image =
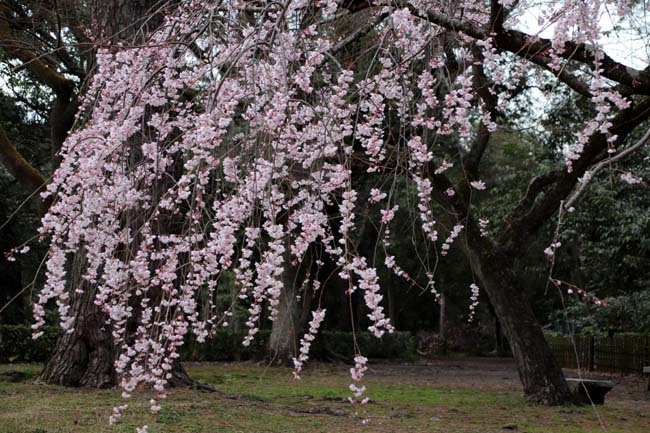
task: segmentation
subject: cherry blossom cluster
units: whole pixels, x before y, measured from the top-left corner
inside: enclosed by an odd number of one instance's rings
[[[321,324],[325,316],[326,309],[319,309],[312,312],[312,319],[309,323],[309,330],[300,341],[299,358],[293,358],[294,367],[293,378],[296,379],[300,379],[300,374],[303,368],[304,364],[309,358],[310,347],[317,334]]]
[[[368,398],[363,396],[366,389],[365,385],[360,385],[364,374],[368,370],[367,363],[368,359],[361,355],[356,355],[354,359],[355,365],[350,371],[351,378],[353,382],[349,385],[349,389],[353,392],[353,395],[347,399],[354,405],[365,405],[369,400]]]
[[[449,235],[443,244],[441,248],[441,255],[446,256],[450,248],[455,239],[459,236],[465,226],[461,224],[458,224],[454,226]]]
[[[643,183],[643,179],[640,177],[636,176],[629,172],[625,172],[620,175],[621,180],[622,180],[627,183],[632,185],[637,184]]]
[[[473,322],[475,317],[477,307],[479,303],[479,287],[473,282],[470,286],[471,293],[470,300],[471,302],[469,307],[470,313],[469,311],[468,322]]]
[[[553,241],[544,251],[545,256],[546,255],[548,259],[552,261],[554,259],[556,251],[561,245],[561,242],[557,241]]]
[[[479,224],[479,228],[481,237],[487,237],[489,234],[488,226],[490,221],[488,219],[484,219],[481,218],[478,220]]]

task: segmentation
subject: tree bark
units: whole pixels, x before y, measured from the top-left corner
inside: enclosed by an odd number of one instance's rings
[[[114,365],[116,353],[112,338],[110,326],[106,325],[106,315],[94,304],[95,294],[91,287],[83,287],[80,294],[71,289],[72,297],[72,308],[75,319],[73,332],[60,335],[55,345],[54,350],[39,379],[40,382],[65,386],[105,388],[114,386],[116,382]],[[84,255],[80,253],[76,254],[72,266],[73,270],[83,269],[85,264]],[[80,277],[73,273],[73,279],[80,281]]]
[[[273,322],[267,350],[267,356],[274,363],[282,365],[291,365],[293,359],[297,353],[299,339],[309,315],[305,315],[297,298],[298,293],[307,298],[302,298],[302,305],[308,304],[307,309],[311,303],[311,293],[310,289],[300,290],[306,279],[305,272],[300,269],[300,265],[291,266],[290,239],[286,238],[285,245],[283,283],[283,289],[279,301],[277,318]]]
[[[278,307],[278,316],[273,322],[268,345],[268,356],[274,364],[290,365],[292,358],[295,357],[298,338],[298,333],[296,327],[297,324],[295,320],[298,312],[298,308],[293,288],[285,286]]]

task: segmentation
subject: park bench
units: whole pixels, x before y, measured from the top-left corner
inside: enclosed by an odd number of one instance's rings
[[[646,366],[644,367],[643,368],[643,375],[646,376],[646,375],[650,375],[650,366]],[[647,391],[649,391],[650,393],[650,378],[648,382]]]
[[[601,405],[604,404],[606,394],[613,388],[614,384],[612,381],[602,380],[597,380],[574,378],[566,378],[570,389],[579,402],[588,404],[592,403]]]

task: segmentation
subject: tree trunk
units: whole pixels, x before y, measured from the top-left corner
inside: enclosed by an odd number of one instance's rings
[[[290,365],[292,358],[296,355],[297,347],[298,333],[296,329],[295,319],[298,312],[297,304],[293,289],[285,286],[278,307],[278,316],[273,322],[268,345],[268,356],[274,364]]]
[[[495,349],[497,356],[502,357],[509,356],[504,345],[504,339],[501,324],[498,318],[495,313],[494,321],[495,323]]]
[[[117,355],[117,350],[114,345],[111,333],[111,327],[106,324],[107,316],[94,304],[95,292],[92,287],[83,287],[82,292],[78,294],[72,289],[73,298],[72,302],[75,321],[72,333],[64,333],[58,338],[52,354],[39,378],[39,382],[58,385],[77,387],[108,388],[117,385],[117,378],[114,365]],[[169,387],[179,387],[196,385],[195,381],[190,378],[180,362],[176,359],[172,366],[172,377],[168,382]],[[84,255],[80,253],[76,254],[72,266],[73,270],[84,269],[85,265]],[[81,281],[80,275],[73,272],[71,278],[75,281]],[[88,286],[85,282],[79,283]]]
[[[541,327],[537,321],[532,308],[522,288],[519,287],[512,271],[513,258],[502,252],[496,252],[478,239],[471,239],[465,247],[471,266],[481,285],[489,297],[509,343],[526,396],[530,401],[547,405],[557,405],[571,402],[571,395],[561,369],[556,362],[543,334]]]
[[[274,363],[282,365],[290,365],[297,352],[300,335],[308,318],[301,311],[297,296],[300,292],[304,296],[310,297],[310,289],[299,290],[305,279],[305,272],[301,272],[300,266],[291,266],[290,239],[285,240],[284,271],[282,276],[283,287],[278,306],[278,314],[272,325],[271,334],[269,339],[267,356]],[[310,303],[308,299],[303,299],[303,306],[305,302]]]
[[[71,295],[71,309],[75,319],[73,332],[60,334],[52,354],[39,378],[40,382],[65,386],[106,388],[116,385],[116,378],[114,366],[116,351],[112,340],[111,329],[106,323],[106,315],[94,304],[95,292],[81,277],[81,270],[87,266],[84,253],[79,252],[74,258],[70,266],[71,270],[69,274],[72,282],[68,288]],[[79,287],[83,289],[78,293],[75,289]]]
[[[72,333],[64,333],[58,338],[54,350],[39,379],[40,382],[65,386],[105,388],[115,386],[116,380],[114,365],[116,353],[112,340],[110,327],[105,324],[106,318],[94,303],[94,290],[85,290],[80,294],[76,294],[73,303],[73,309],[76,320]]]

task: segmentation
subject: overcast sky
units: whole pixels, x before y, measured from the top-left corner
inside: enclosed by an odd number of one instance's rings
[[[638,11],[631,17],[621,20],[614,11],[605,10],[601,16],[601,27],[605,35],[601,41],[606,53],[615,60],[629,66],[639,69],[643,69],[648,66],[650,54],[650,19],[642,7],[637,7]],[[518,28],[529,33],[542,32],[538,35],[545,38],[552,38],[554,31],[554,25],[543,28],[539,26],[538,22],[543,6],[530,6],[522,13],[521,22]],[[640,33],[636,29],[640,29]]]

